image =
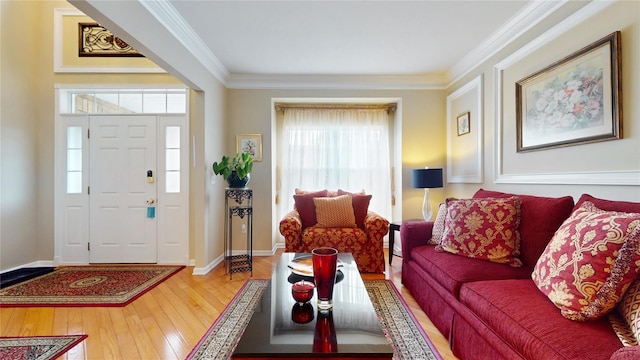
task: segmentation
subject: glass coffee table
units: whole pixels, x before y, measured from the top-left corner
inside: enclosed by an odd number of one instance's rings
[[[359,358],[381,358],[392,359],[393,349],[388,343],[355,262],[351,254],[345,253],[339,254],[339,260],[343,265],[339,270],[333,296],[333,309],[328,313],[319,312],[316,305],[317,299],[315,293],[311,301],[302,306],[296,303],[291,294],[291,284],[304,279],[312,281],[313,278],[294,273],[288,266],[292,260],[310,256],[310,254],[283,253],[248,325],[232,355],[233,359],[280,358],[326,358],[337,357],[342,359]],[[336,352],[320,352],[329,349]]]

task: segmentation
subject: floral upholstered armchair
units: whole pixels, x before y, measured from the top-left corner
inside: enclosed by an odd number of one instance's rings
[[[367,273],[384,273],[385,266],[383,244],[383,238],[388,232],[388,221],[374,212],[368,210],[371,195],[356,193],[350,193],[340,190],[336,193],[331,194],[326,190],[315,192],[301,192],[294,195],[295,209],[286,214],[280,222],[279,227],[280,233],[285,237],[285,252],[309,253],[316,247],[332,247],[341,252],[352,253],[360,272]]]

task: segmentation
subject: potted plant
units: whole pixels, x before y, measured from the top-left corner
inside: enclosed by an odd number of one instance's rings
[[[250,179],[250,172],[251,174],[254,159],[252,155],[248,153],[238,153],[231,159],[227,156],[223,156],[220,162],[214,162],[212,166],[213,170],[216,175],[221,175],[228,183],[231,188],[244,188]]]

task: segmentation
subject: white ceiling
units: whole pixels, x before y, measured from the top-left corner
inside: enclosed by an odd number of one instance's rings
[[[360,1],[306,1],[276,2],[216,1],[212,2],[172,1],[172,5],[200,36],[231,74],[308,74],[375,75],[443,74],[462,57],[495,32],[527,3],[522,1],[499,2],[475,1],[439,1],[417,2],[391,1],[368,2]]]
[[[144,17],[160,22],[188,49],[203,63],[216,64],[211,72],[226,85],[233,84],[238,88],[244,80],[288,78],[303,76],[310,81],[324,77],[359,79],[392,77],[415,78],[423,87],[428,82],[441,86],[461,75],[472,66],[492,54],[510,41],[512,37],[536,23],[564,1],[546,1],[524,0],[496,1],[475,0],[465,1],[259,1],[128,0],[118,2],[118,12],[102,13],[117,25],[120,17],[135,14],[139,25],[124,29],[129,37],[146,32]],[[70,0],[73,4],[92,17],[94,8],[84,3],[99,3],[100,0]],[[143,42],[147,51],[153,51],[154,45],[148,42],[156,40],[161,45],[162,39],[148,39]],[[123,37],[135,44],[136,40]]]

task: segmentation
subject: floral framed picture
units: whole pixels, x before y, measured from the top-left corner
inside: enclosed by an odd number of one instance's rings
[[[467,134],[471,133],[470,132],[470,112],[467,112],[457,117],[457,135],[459,136]]]
[[[620,32],[617,31],[536,72],[516,83],[516,109],[517,151],[522,152],[616,139],[622,138],[620,51]]]
[[[239,153],[249,153],[254,157],[254,161],[258,162],[262,161],[262,134],[236,134],[236,151]]]

